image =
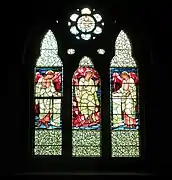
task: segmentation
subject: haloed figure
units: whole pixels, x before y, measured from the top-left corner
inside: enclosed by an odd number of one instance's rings
[[[98,87],[96,86],[99,82],[98,80],[94,82],[92,78],[93,74],[94,73],[90,70],[86,70],[85,75],[85,77],[82,77],[79,81],[79,85],[77,90],[77,98],[79,111],[80,111],[82,115],[84,115],[86,119],[88,119],[89,122],[95,122],[96,120],[94,114],[94,113],[98,111],[98,108],[96,106],[100,105],[99,104],[98,98],[96,93],[98,89]]]
[[[61,95],[61,93],[57,92],[54,86],[53,82],[53,78],[55,74],[53,71],[50,70],[46,72],[45,76],[41,77],[36,85],[36,95],[37,97],[41,97],[40,99],[36,99],[36,104],[39,104],[40,109],[39,118],[39,122],[38,126],[41,126],[41,124],[45,124],[45,125],[48,129],[48,121],[52,125],[56,126],[60,126],[60,113],[61,99],[55,99],[51,97],[60,97]],[[51,122],[50,122],[50,118],[51,118]]]
[[[136,112],[136,86],[134,81],[127,72],[125,72],[125,71],[121,73],[121,77],[123,78],[122,85],[122,87],[116,92],[112,94],[113,100],[113,123],[115,127],[116,127],[122,124],[122,112],[123,114],[124,120],[124,124],[128,126],[129,128],[131,124],[135,129],[136,125],[136,118],[135,120]]]
[[[136,127],[136,118],[135,120],[136,114],[136,86],[134,81],[127,72],[122,72],[121,77],[124,79],[122,85],[123,92],[122,101],[122,109],[124,113],[124,123],[128,128],[131,124],[134,127]]]

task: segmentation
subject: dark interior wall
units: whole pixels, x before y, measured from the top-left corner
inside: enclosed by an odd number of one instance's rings
[[[161,172],[163,168],[168,172],[168,167],[165,159],[169,159],[170,151],[169,145],[170,141],[169,121],[171,120],[169,113],[170,107],[166,105],[170,96],[166,92],[171,81],[170,74],[168,70],[170,66],[169,57],[170,59],[168,35],[171,19],[170,8],[166,5],[157,5],[156,8],[146,4],[135,4],[115,2],[110,4],[91,2],[87,1],[86,6],[88,4],[93,8],[100,11],[104,16],[105,22],[105,33],[103,37],[97,38],[94,45],[82,43],[78,41],[70,39],[67,27],[62,29],[67,21],[67,13],[76,8],[79,8],[85,5],[79,2],[70,2],[62,1],[61,6],[57,3],[50,1],[48,3],[34,2],[27,2],[20,7],[16,25],[16,58],[12,61],[11,72],[15,73],[18,77],[13,83],[15,90],[15,95],[13,100],[15,116],[15,133],[13,134],[14,142],[13,160],[14,165],[11,169],[15,172],[24,172],[38,169],[42,171],[74,171],[82,167],[96,171],[111,171],[115,172],[122,171],[138,172],[142,171]],[[61,159],[41,159],[41,163],[37,160],[33,163],[29,159],[29,145],[30,140],[28,136],[30,124],[29,119],[30,99],[28,94],[32,94],[32,82],[33,74],[30,73],[33,67],[33,61],[39,54],[39,44],[43,35],[47,28],[52,28],[59,42],[59,49],[61,48],[60,56],[64,62],[66,69],[66,81],[70,84],[70,80],[67,76],[71,77],[79,62],[74,62],[75,59],[79,59],[82,54],[83,50],[89,53],[99,46],[103,47],[108,50],[106,56],[107,62],[104,62],[104,68],[100,65],[99,61],[105,61],[94,54],[95,67],[103,80],[105,88],[107,84],[108,86],[105,74],[108,72],[108,63],[113,55],[113,48],[115,39],[121,28],[125,30],[131,41],[133,49],[133,56],[138,62],[140,67],[141,83],[141,96],[144,103],[143,114],[145,120],[143,124],[144,128],[142,132],[145,136],[143,144],[145,155],[143,161],[136,161],[132,162],[128,160],[122,161],[111,161],[104,157],[97,161],[91,163],[84,160],[77,162],[69,158],[70,153],[67,154],[65,161]],[[64,53],[68,47],[76,47],[80,53],[70,58]],[[71,131],[69,122],[66,122],[66,140],[64,144],[66,148],[71,149],[68,136],[70,136]],[[69,95],[66,95],[65,103],[70,105]],[[108,155],[108,151],[104,148],[104,155]],[[104,142],[104,147],[108,147],[108,142]],[[59,21],[58,26],[55,22],[55,19]],[[63,162],[68,161],[68,166]],[[105,92],[109,91],[106,88]]]

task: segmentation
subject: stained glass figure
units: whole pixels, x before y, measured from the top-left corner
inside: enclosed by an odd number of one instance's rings
[[[112,150],[112,157],[138,157],[140,153],[139,152],[139,124],[138,93],[138,89],[139,81],[136,63],[132,57],[131,46],[128,38],[124,31],[121,31],[118,36],[116,40],[115,47],[115,55],[111,61],[110,66],[110,79],[111,85],[110,102],[111,110],[110,108],[111,116],[111,126],[112,132],[111,130]]]
[[[62,148],[62,134],[61,129],[62,125],[61,108],[61,103],[63,92],[62,83],[63,71],[63,67],[62,62],[59,57],[57,53],[58,53],[58,48],[56,40],[51,30],[49,30],[44,37],[41,44],[40,53],[40,57],[37,59],[35,71],[35,104],[34,108],[35,112],[35,142],[34,155],[61,155]]]
[[[102,26],[103,28],[104,23],[100,14],[93,12],[88,8],[81,9],[80,13],[78,12],[79,10],[76,11],[76,13],[75,13],[70,16],[68,24],[71,34],[78,35],[74,37],[78,38],[76,39],[80,39],[87,40],[94,39],[96,38],[94,37],[102,33],[103,29]],[[94,36],[92,35],[96,35]]]
[[[85,56],[80,62],[78,69],[75,71],[72,82],[73,86],[72,93],[73,93],[72,102],[73,102],[72,111],[73,116],[72,121],[73,128],[72,132],[72,140],[73,148],[72,155],[75,156],[83,156],[83,157],[87,156],[91,157],[92,156],[100,156],[100,120],[101,119],[100,114],[100,102],[101,98],[100,83],[100,78],[97,71],[95,70],[92,61],[91,63],[91,59]]]

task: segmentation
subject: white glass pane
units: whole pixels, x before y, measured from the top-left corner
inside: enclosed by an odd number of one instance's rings
[[[118,36],[115,43],[115,49],[130,49],[131,51],[131,47],[130,42],[127,36],[124,32],[125,31],[121,31]]]
[[[68,22],[68,26],[72,25],[71,24],[71,22]]]
[[[70,17],[70,18],[72,21],[76,21],[79,15],[77,14],[72,14]]]
[[[37,59],[36,64],[37,67],[59,66],[62,66],[62,62],[59,56],[58,55],[58,47],[57,42],[54,35],[50,29],[45,35],[41,43],[40,53],[40,57]]]
[[[86,8],[85,8],[81,10],[81,14],[91,14],[91,13],[90,9]]]
[[[103,19],[102,18],[99,14],[95,14],[93,15],[97,21],[98,22],[99,22]]]
[[[121,31],[118,36],[115,43],[115,56],[112,58],[111,63],[110,65],[116,67],[137,67],[137,65],[135,61],[132,57],[132,52],[131,54],[132,49],[130,43],[130,42],[127,36],[124,32],[125,31]]]
[[[79,33],[79,32],[76,28],[76,26],[72,26],[70,29],[70,32],[75,35]]]
[[[53,49],[58,50],[58,48],[56,40],[54,35],[51,30],[49,30],[44,37],[41,43],[41,49]]]
[[[119,53],[115,55],[111,61],[110,66],[113,67],[137,67],[135,60],[131,57],[131,54],[128,50],[128,54],[126,51],[123,51],[119,52],[119,50],[114,53]]]
[[[69,49],[68,48],[67,53],[71,55],[75,53],[75,50],[73,49]]]
[[[98,49],[97,52],[102,55],[106,52],[105,51],[104,49]]]
[[[99,27],[95,27],[97,28],[92,32],[96,34],[101,34],[102,30],[103,29]]]
[[[91,34],[81,34],[81,38],[85,40],[89,40],[91,38]]]

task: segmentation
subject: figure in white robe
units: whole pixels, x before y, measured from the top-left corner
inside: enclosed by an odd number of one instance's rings
[[[122,125],[122,113],[124,116],[124,124],[128,126],[128,127],[131,125],[135,127],[136,125],[136,118],[135,120],[136,114],[136,86],[134,81],[129,75],[127,72],[122,72],[120,76],[124,79],[122,83],[122,87],[117,91],[118,92],[112,93],[113,101],[113,126],[116,127]]]
[[[98,87],[96,86],[99,82],[99,80],[98,79],[95,83],[91,78],[93,74],[91,70],[86,70],[85,75],[85,77],[82,77],[79,81],[79,86],[75,89],[76,91],[76,97],[78,104],[78,108],[82,115],[84,115],[85,119],[87,119],[89,123],[90,122],[95,122],[96,120],[94,113],[99,111],[98,110],[97,106],[99,105],[99,103],[96,91],[98,90]]]
[[[36,92],[35,96],[38,97],[35,101],[36,104],[39,104],[40,113],[39,114],[39,122],[38,126],[41,126],[42,123],[46,125],[47,129],[48,127],[48,122],[50,122],[50,124],[56,126],[60,126],[60,116],[61,100],[60,98],[58,99],[52,97],[61,97],[61,93],[57,92],[54,86],[53,82],[53,78],[55,73],[52,71],[47,71],[45,77],[41,77],[38,81],[35,88],[36,88],[35,92]],[[51,117],[51,122],[50,120]],[[40,97],[40,100],[39,98]]]

